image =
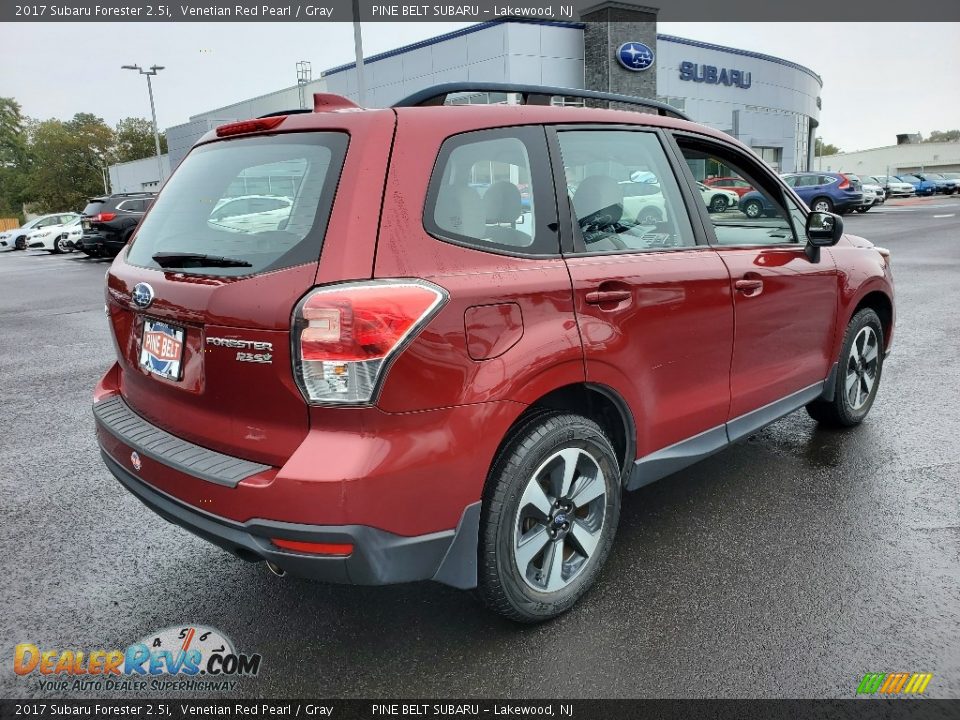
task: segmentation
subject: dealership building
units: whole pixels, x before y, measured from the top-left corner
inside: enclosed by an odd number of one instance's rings
[[[364,106],[385,107],[417,91],[433,85],[452,82],[504,83],[598,90],[658,99],[679,109],[695,121],[726,132],[744,143],[780,172],[811,169],[823,80],[812,70],[784,58],[657,33],[656,13],[649,10],[610,1],[586,11],[578,23],[506,20],[482,23],[369,57],[364,58]],[[331,92],[359,100],[357,69],[353,63],[324,70],[318,79],[303,79],[299,84],[190,117],[189,122],[166,129],[170,165],[175,167],[202,134],[222,123],[310,105],[312,92]],[[147,189],[157,178],[157,162],[143,162],[144,177],[138,179],[126,168],[127,183],[114,191]],[[509,98],[474,93],[453,99],[457,102],[509,102]]]

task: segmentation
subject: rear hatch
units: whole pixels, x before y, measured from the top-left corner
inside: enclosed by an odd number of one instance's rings
[[[84,232],[91,232],[94,228],[94,223],[108,203],[108,198],[91,198],[81,213],[81,225]]]
[[[337,197],[351,190],[342,183],[357,173],[347,171],[360,138],[353,137],[345,122],[289,118],[291,126],[304,131],[232,137],[198,145],[178,167],[142,222],[132,244],[116,260],[107,277],[108,310],[119,357],[121,396],[136,413],[176,436],[223,453],[280,466],[301,443],[309,428],[307,407],[293,378],[289,334],[291,313],[299,298],[317,282],[318,265],[328,228],[348,226],[344,219],[335,221]],[[370,193],[368,207],[379,216],[383,177],[378,191]],[[391,112],[383,141],[371,136],[372,144],[389,148],[393,118]],[[367,278],[372,259],[366,258]]]

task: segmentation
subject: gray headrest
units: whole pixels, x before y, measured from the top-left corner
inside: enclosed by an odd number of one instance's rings
[[[500,181],[492,184],[487,190],[483,197],[486,219],[486,223],[490,224],[497,223],[515,223],[520,216],[522,211],[520,190],[512,183],[505,181]]]
[[[603,227],[617,223],[621,219],[623,212],[623,189],[612,177],[605,175],[593,175],[584,179],[579,185],[573,197],[574,208],[581,227],[589,226]]]
[[[477,191],[472,188],[464,186],[442,186],[438,194],[434,213],[435,221],[440,228],[462,235],[475,238],[483,238],[486,234],[483,201]]]

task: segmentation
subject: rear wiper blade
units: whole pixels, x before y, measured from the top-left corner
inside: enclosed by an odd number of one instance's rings
[[[181,267],[252,267],[251,263],[244,260],[220,256],[215,256],[201,253],[179,252],[158,252],[151,257],[162,268]]]

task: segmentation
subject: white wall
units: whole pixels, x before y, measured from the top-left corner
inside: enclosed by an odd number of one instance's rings
[[[366,61],[364,67],[365,91],[365,105],[369,107],[386,107],[407,96],[427,87],[443,83],[472,81],[483,82],[509,82],[579,88],[583,86],[583,31],[575,27],[521,23],[502,23],[414,48],[402,53],[380,58],[376,56]],[[357,101],[357,80],[355,66],[324,75],[329,92],[345,95]]]
[[[112,165],[108,168],[110,188],[112,193],[119,193],[149,191],[155,192],[160,189],[158,162],[155,155],[144,159]],[[161,156],[164,180],[170,175],[170,157],[166,154]]]
[[[960,142],[948,143],[925,143],[898,145],[826,156],[818,159],[817,164],[825,170],[848,170],[854,173],[869,175],[886,174],[889,166],[889,174],[896,175],[903,172],[927,170],[937,172],[960,172]]]

